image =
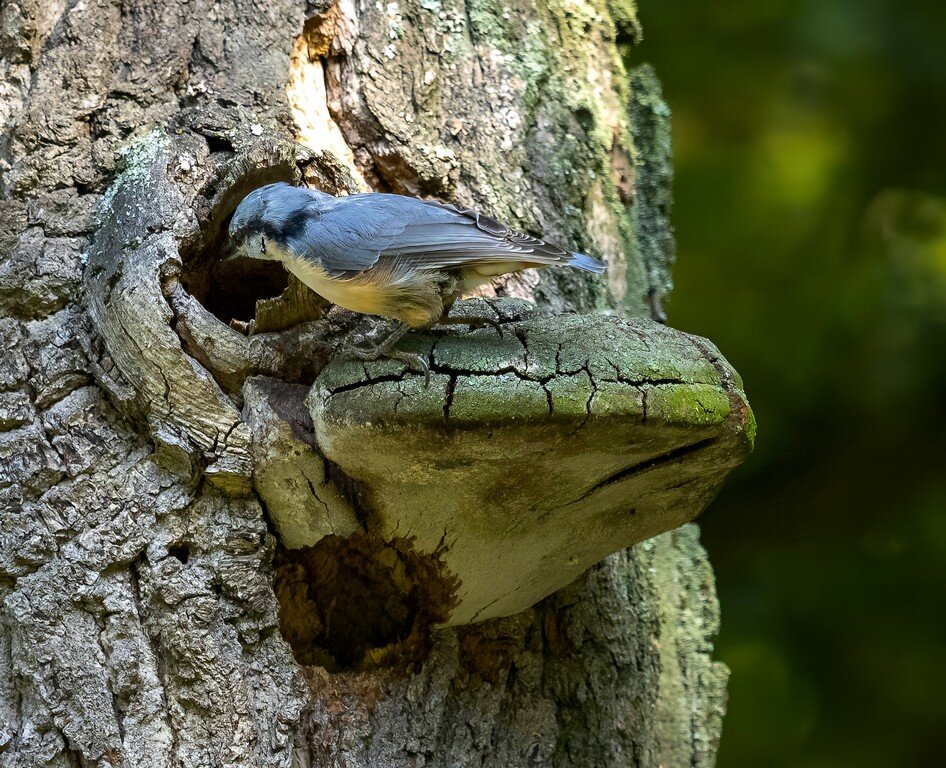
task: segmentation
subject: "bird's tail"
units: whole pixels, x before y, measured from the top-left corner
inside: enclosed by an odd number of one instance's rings
[[[568,263],[570,266],[597,274],[601,274],[605,271],[605,267],[603,263],[596,259],[587,255],[580,253],[572,253],[572,258]]]

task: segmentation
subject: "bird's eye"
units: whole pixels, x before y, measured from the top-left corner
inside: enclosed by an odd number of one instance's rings
[[[266,241],[264,237],[261,237],[260,242],[260,252],[262,256],[266,253]]]

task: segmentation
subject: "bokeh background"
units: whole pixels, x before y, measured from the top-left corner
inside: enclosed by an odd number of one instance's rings
[[[759,422],[757,450],[702,518],[704,540],[716,569],[724,619],[716,655],[731,667],[730,704],[717,764],[722,768],[875,768],[946,766],[946,191],[946,1],[936,0],[638,0],[646,39],[631,55],[655,65],[674,115],[676,166],[674,219],[679,249],[675,291],[667,307],[672,325],[710,337],[743,375]]]

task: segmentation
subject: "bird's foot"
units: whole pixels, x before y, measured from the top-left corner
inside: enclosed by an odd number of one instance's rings
[[[386,355],[389,357],[404,362],[407,366],[424,375],[424,386],[429,388],[430,380],[430,369],[427,361],[421,354],[397,350],[393,350]]]
[[[437,325],[466,325],[474,330],[489,326],[496,330],[501,339],[503,335],[501,324],[494,319],[480,316],[466,316],[458,315],[456,316],[444,316],[438,321]]]
[[[428,361],[420,354],[391,349],[384,351],[377,347],[370,349],[366,349],[350,346],[339,351],[339,356],[351,357],[364,361],[375,361],[382,358],[394,359],[405,363],[410,368],[424,375],[425,387],[430,385],[430,371]]]
[[[371,348],[366,349],[355,346],[349,346],[341,350],[338,355],[351,357],[364,361],[373,361],[383,358],[398,360],[405,363],[408,367],[424,374],[425,387],[429,386],[430,376],[429,366],[426,359],[420,354],[393,349],[395,345],[408,330],[407,326],[403,326],[394,331],[381,343]]]

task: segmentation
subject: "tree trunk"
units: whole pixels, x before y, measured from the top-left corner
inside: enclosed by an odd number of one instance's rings
[[[326,385],[329,352],[362,320],[326,307],[282,275],[251,265],[219,267],[223,227],[241,193],[265,181],[294,178],[336,193],[369,188],[450,200],[607,259],[606,281],[561,272],[527,273],[498,282],[491,310],[525,339],[536,327],[510,297],[531,299],[547,310],[641,316],[659,313],[660,298],[670,289],[669,128],[657,81],[647,68],[626,73],[618,50],[638,33],[632,0],[607,3],[297,0],[269,2],[7,0],[2,11],[0,282],[0,597],[0,764],[7,766],[662,766],[712,766],[725,704],[726,668],[710,659],[718,618],[712,573],[692,524],[599,559],[623,545],[588,528],[568,586],[527,608],[558,585],[537,570],[525,603],[463,613],[462,545],[445,535],[428,546],[420,529],[394,536],[366,478],[330,450],[318,429],[329,399],[355,384]],[[673,372],[597,381],[588,361],[588,419],[597,413],[604,383],[630,390],[660,423],[659,397],[691,386],[722,401],[663,421],[674,441],[644,457],[627,477],[641,495],[662,494],[655,523],[628,534],[628,543],[673,527],[697,514],[751,441],[751,419],[735,375],[710,344],[641,322],[620,327]],[[373,399],[388,385],[407,398],[407,376],[361,369]],[[446,413],[471,370],[458,366],[445,372]],[[499,364],[482,372],[508,376],[519,393],[529,376]],[[402,571],[411,588],[399,592],[387,582]]]

